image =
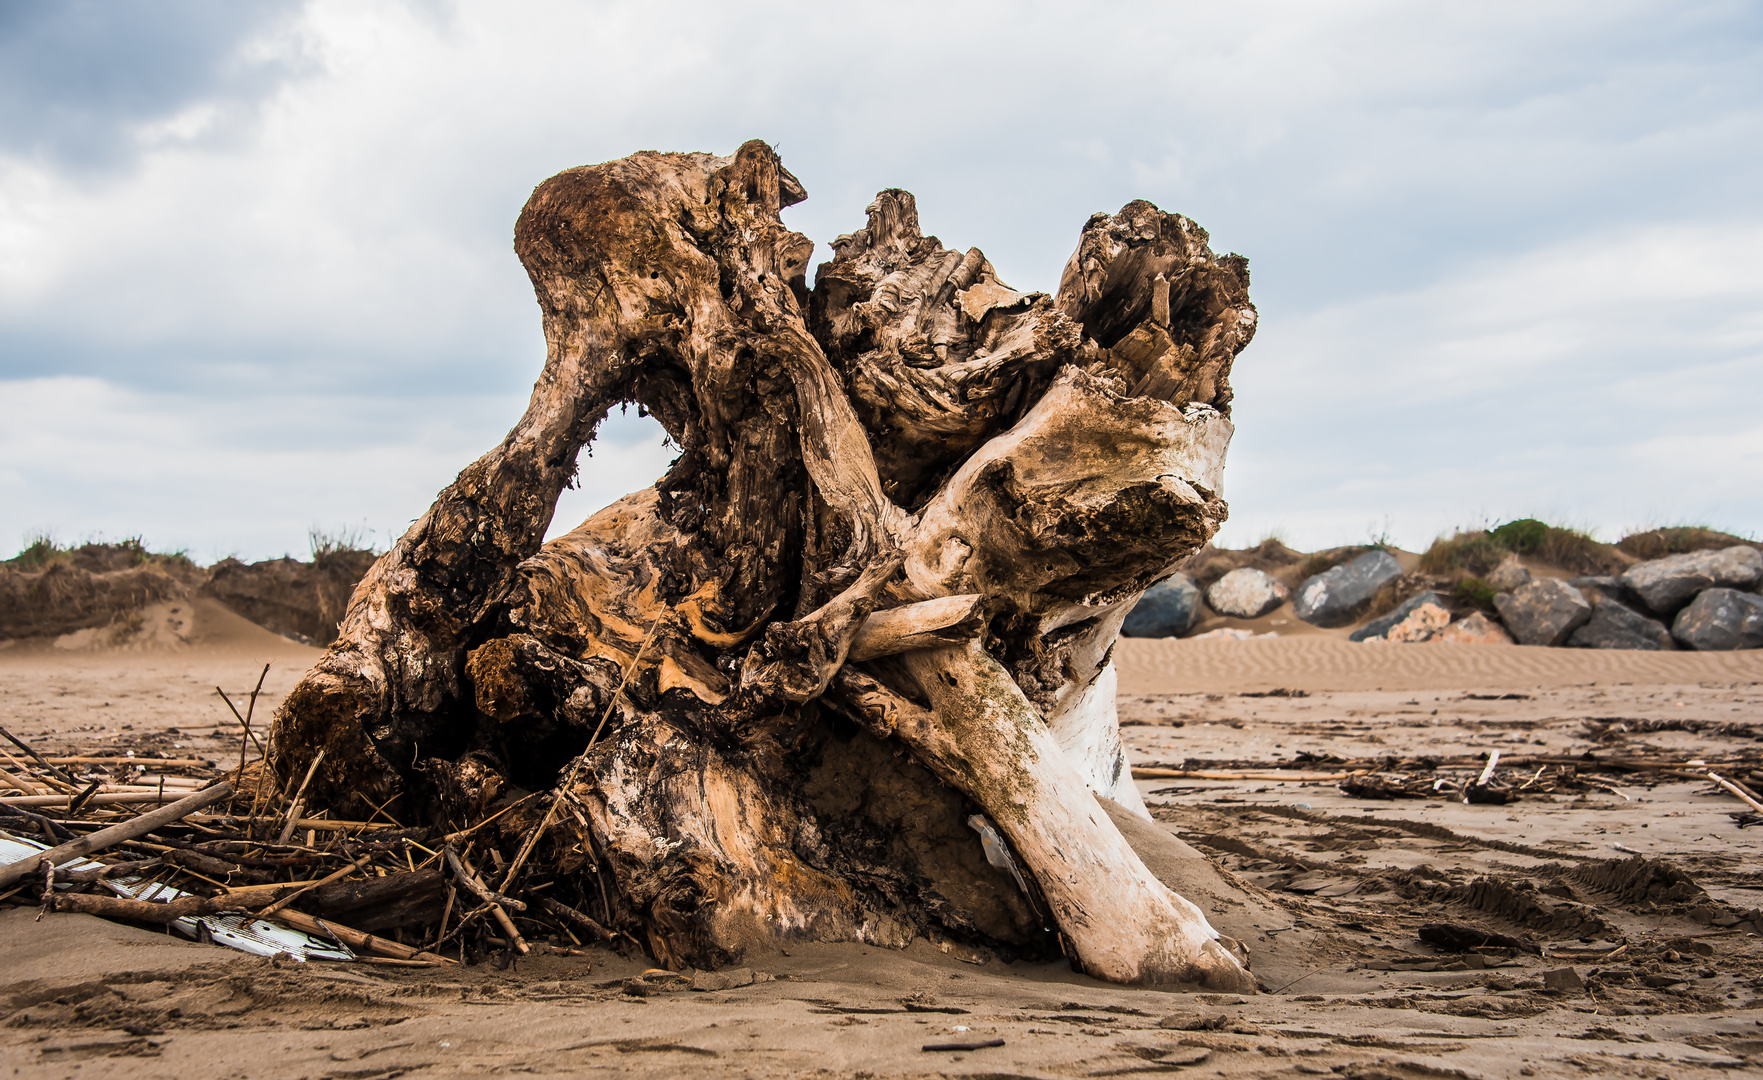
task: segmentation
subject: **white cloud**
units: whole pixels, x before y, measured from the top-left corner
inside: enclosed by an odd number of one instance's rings
[[[1310,545],[1364,539],[1367,521],[1390,522],[1396,539],[1413,547],[1457,526],[1534,514],[1601,530],[1612,540],[1623,529],[1691,519],[1751,532],[1763,527],[1763,421],[1754,406],[1763,383],[1763,223],[1735,222],[1725,227],[1650,227],[1479,261],[1451,281],[1340,303],[1303,318],[1269,323],[1236,368],[1239,436],[1226,477],[1235,513],[1224,537],[1241,544],[1282,521],[1292,542]]]
[[[861,209],[883,185],[916,190],[927,226],[952,246],[980,245],[1018,287],[1051,287],[1087,214],[1142,196],[1193,216],[1253,262],[1263,330],[1239,366],[1239,438],[1229,478],[1239,529],[1274,520],[1321,543],[1355,539],[1386,514],[1416,532],[1537,498],[1616,527],[1622,496],[1610,463],[1699,422],[1661,413],[1660,396],[1700,421],[1750,431],[1734,402],[1758,393],[1755,191],[1763,186],[1763,36],[1745,3],[1592,2],[1419,5],[1382,0],[1191,3],[614,3],[318,0],[241,38],[241,70],[278,72],[275,84],[191,83],[156,113],[119,112],[124,165],[78,174],[41,155],[0,156],[0,435],[9,452],[0,538],[40,525],[130,534],[151,505],[183,505],[177,521],[198,548],[298,549],[312,519],[395,524],[512,424],[543,356],[536,309],[509,237],[530,187],[556,170],[645,148],[729,150],[750,136],[772,139],[812,194],[788,219],[822,243],[862,223]],[[1702,443],[1671,445],[1698,456],[1672,486],[1686,513],[1721,513],[1716,524],[1763,529],[1757,502]],[[242,517],[184,500],[175,478],[230,452],[251,462],[272,511]],[[144,463],[130,490],[75,438],[85,420],[68,387],[99,395],[108,452]],[[13,405],[22,386],[63,386],[46,413]],[[344,468],[329,445],[372,455],[372,468]],[[268,421],[239,432],[221,421],[241,414]],[[303,436],[310,423],[335,433],[327,444]]]
[[[517,396],[413,402],[400,407],[366,397],[266,395],[219,400],[182,392],[152,393],[85,377],[0,382],[0,504],[9,508],[7,523],[20,545],[34,532],[50,532],[63,542],[141,534],[154,550],[184,550],[203,563],[231,554],[253,559],[305,551],[307,529],[362,528],[382,549],[395,539],[457,472],[500,439],[525,403]],[[658,478],[673,458],[652,422],[639,422],[633,413],[609,417],[594,447],[578,461],[579,486],[562,497],[550,534],[567,531],[594,510]]]

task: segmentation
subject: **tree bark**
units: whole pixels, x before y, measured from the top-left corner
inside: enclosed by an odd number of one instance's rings
[[[1244,259],[1212,254],[1203,229],[1142,201],[1089,220],[1055,297],[1009,289],[977,248],[958,253],[921,234],[912,195],[886,189],[806,287],[810,241],[784,227],[779,212],[806,194],[766,144],[751,141],[731,156],[645,153],[556,175],[533,192],[514,237],[539,301],[549,353],[525,415],[504,440],[463,472],[356,588],[336,642],[278,713],[272,765],[288,785],[324,750],[307,799],[347,814],[391,800],[455,826],[475,820],[510,787],[558,791],[535,864],[584,882],[583,902],[673,966],[728,961],[750,947],[798,937],[903,945],[917,935],[1028,955],[1063,946],[1085,971],[1118,981],[1253,989],[1253,982],[1198,909],[1157,882],[1097,806],[1092,790],[1144,815],[1118,742],[1111,651],[1122,619],[1141,593],[1209,539],[1225,517],[1220,475],[1231,430],[1229,368],[1256,325]],[[627,403],[657,417],[680,452],[667,476],[542,545],[557,498],[609,408]],[[966,820],[978,812],[998,825],[1026,876],[988,865]]]

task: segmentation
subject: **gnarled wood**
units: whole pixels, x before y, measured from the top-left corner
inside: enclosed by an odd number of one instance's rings
[[[985,597],[981,593],[936,598],[872,613],[863,622],[851,643],[847,659],[859,661],[971,640],[979,635],[987,622]]]
[[[646,153],[557,175],[534,191],[515,231],[544,319],[548,356],[525,415],[502,443],[465,470],[357,588],[335,643],[278,714],[273,767],[290,784],[324,751],[308,799],[357,815],[397,794],[455,827],[477,819],[512,786],[557,792],[538,826],[550,831],[496,890],[513,896],[530,865],[586,882],[580,907],[643,941],[669,966],[719,963],[752,946],[798,937],[903,945],[917,935],[1044,955],[1049,918],[1082,968],[1107,979],[1249,989],[1254,984],[1199,911],[1156,881],[1089,793],[1144,814],[1119,747],[1110,650],[1136,596],[1210,538],[1225,516],[1220,476],[1229,435],[1229,367],[1255,328],[1243,259],[1213,256],[1198,225],[1139,201],[1088,222],[1056,297],[1009,289],[977,248],[953,252],[921,232],[912,195],[886,189],[807,287],[808,240],[781,224],[780,209],[806,196],[770,148],[754,141],[730,156]],[[681,454],[665,477],[541,546],[557,497],[606,411],[629,402],[656,416]],[[996,821],[1025,871],[1024,885],[986,862],[966,818],[979,811]]]

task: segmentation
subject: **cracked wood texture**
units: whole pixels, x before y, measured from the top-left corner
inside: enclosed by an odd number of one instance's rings
[[[468,825],[516,790],[561,792],[523,875],[574,883],[584,907],[640,939],[668,966],[712,966],[786,939],[857,940],[899,947],[915,938],[1007,956],[1069,955],[1081,970],[1115,981],[1253,990],[1244,952],[1147,871],[1096,800],[1099,795],[1144,814],[1118,742],[1111,649],[1135,599],[1213,535],[1226,513],[1219,482],[1230,434],[1230,365],[1255,331],[1245,259],[1214,254],[1197,224],[1139,200],[1086,222],[1056,296],[1010,289],[978,248],[951,250],[921,231],[912,194],[885,189],[807,285],[812,244],[779,216],[806,193],[767,145],[754,140],[730,156],[651,152],[558,174],[535,189],[514,231],[541,310],[548,354],[525,414],[501,443],[466,468],[359,584],[334,643],[277,714],[272,765],[285,784],[326,751],[307,798],[351,816],[399,797],[400,818]],[[631,404],[659,419],[680,455],[664,477],[545,544],[557,499],[608,410]],[[1024,873],[989,865],[969,816],[992,820]]]

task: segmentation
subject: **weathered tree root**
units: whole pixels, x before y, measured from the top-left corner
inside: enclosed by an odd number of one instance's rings
[[[505,440],[463,472],[358,586],[336,642],[278,714],[272,764],[285,785],[325,751],[309,800],[357,814],[393,798],[453,824],[474,822],[510,787],[553,789],[539,848],[523,847],[506,876],[544,871],[596,882],[579,893],[614,932],[635,932],[669,966],[724,962],[751,945],[798,937],[902,945],[919,935],[1028,954],[1056,948],[1047,923],[1083,970],[1114,981],[1253,989],[1253,981],[1195,907],[1156,882],[1089,792],[1144,813],[1118,745],[1111,645],[1137,596],[1210,538],[1226,515],[1219,479],[1230,434],[1228,369],[1255,329],[1244,259],[1214,256],[1199,226],[1141,201],[1088,222],[1056,297],[1010,290],[976,248],[958,253],[921,234],[911,194],[884,190],[807,289],[808,240],[782,225],[779,210],[806,195],[767,145],[751,141],[732,156],[645,153],[556,175],[533,192],[514,238],[540,302],[549,354],[525,415]],[[541,546],[557,498],[607,410],[630,402],[658,418],[681,453],[665,478]],[[987,864],[965,821],[978,812],[997,824],[1026,877]],[[521,880],[487,886],[514,895]]]

